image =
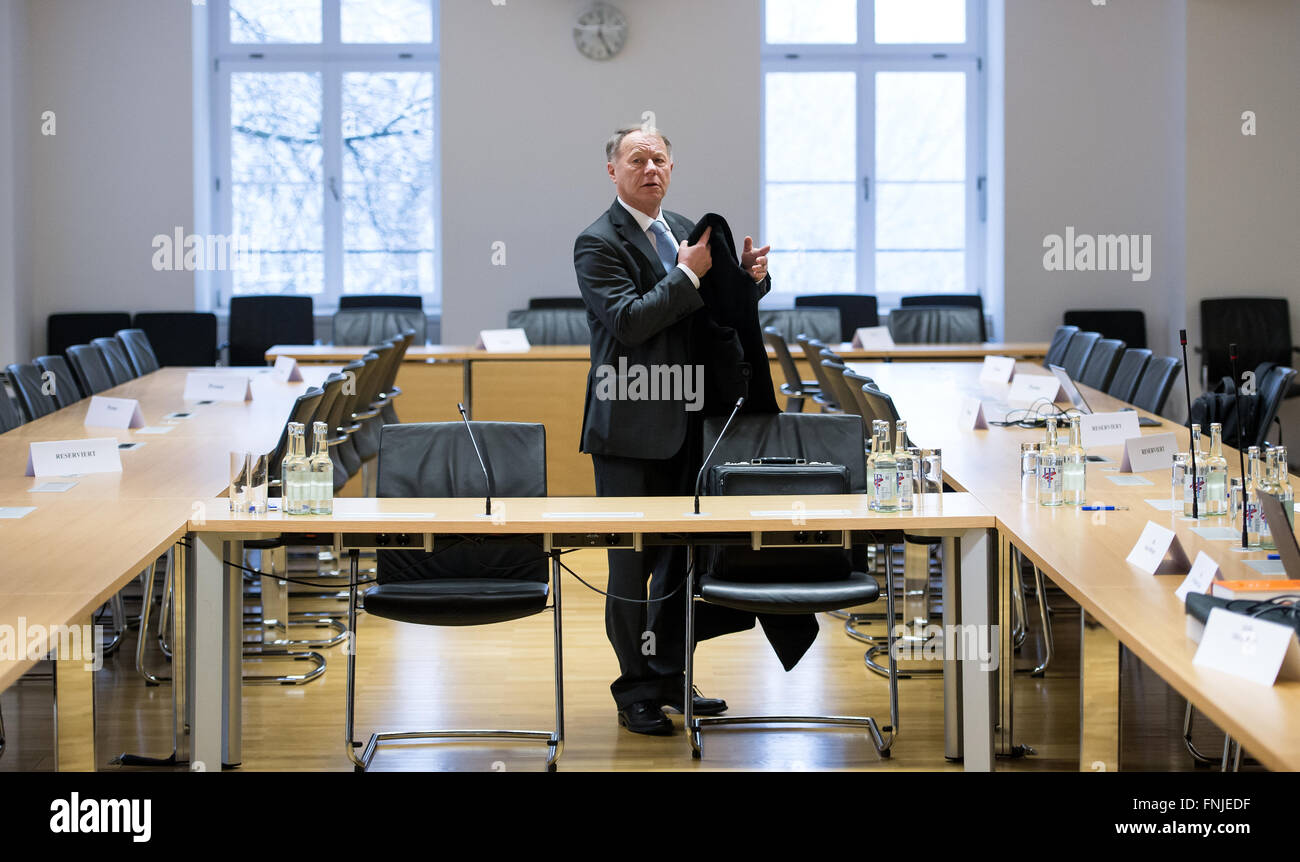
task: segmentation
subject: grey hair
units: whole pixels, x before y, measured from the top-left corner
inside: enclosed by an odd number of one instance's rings
[[[643,132],[656,135],[661,138],[670,157],[672,153],[672,145],[668,138],[658,129],[653,127],[647,128],[640,126],[625,126],[617,130],[608,140],[605,147],[607,162],[613,162],[618,153],[625,138],[632,133]]]

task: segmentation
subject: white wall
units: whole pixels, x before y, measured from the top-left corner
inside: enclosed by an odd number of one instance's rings
[[[448,343],[473,342],[479,329],[504,326],[509,309],[525,307],[531,295],[578,295],[571,258],[574,238],[612,204],[616,193],[605,172],[604,141],[617,126],[641,122],[642,112],[651,110],[674,144],[675,170],[665,208],[696,218],[709,210],[725,215],[738,239],[759,229],[759,0],[631,0],[618,4],[629,20],[629,40],[624,52],[612,61],[592,62],[576,52],[571,27],[587,0],[553,0],[497,5],[476,0],[444,0],[442,6],[443,340]],[[492,243],[506,242],[507,267],[491,266]]]
[[[1184,3],[1180,0],[1148,0],[1095,6],[1078,0],[1006,0],[1005,137],[1006,192],[1005,261],[1006,337],[1012,340],[1045,340],[1069,308],[1136,308],[1145,311],[1151,348],[1170,353],[1183,320],[1185,220],[1184,193]],[[1048,272],[1043,267],[1043,237],[1063,233],[1070,224],[1081,234],[1152,234],[1152,275],[1148,282],[1134,282],[1127,272]]]
[[[26,45],[27,25],[26,0],[0,0],[0,366],[29,359],[32,353],[29,336],[30,308],[30,272],[26,253],[28,228],[26,216],[30,187],[26,169],[29,131],[36,118],[29,112],[27,97]]]
[[[30,260],[33,291],[29,333],[34,350],[45,350],[45,317],[57,311],[144,310],[181,310],[193,308],[193,275],[185,272],[155,272],[151,265],[153,236],[193,223],[190,4],[164,0],[31,0],[27,62],[31,112],[56,111],[57,135],[43,138],[33,122],[29,165],[33,192],[30,210]]]

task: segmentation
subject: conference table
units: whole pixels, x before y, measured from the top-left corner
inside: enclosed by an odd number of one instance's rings
[[[555,495],[594,496],[594,475],[590,457],[578,451],[591,355],[587,345],[536,346],[521,352],[492,352],[468,346],[413,345],[406,353],[395,382],[403,393],[396,407],[403,422],[458,421],[457,403],[464,403],[474,419],[493,421],[524,421],[544,424],[547,430],[548,484]],[[909,344],[863,349],[848,344],[830,345],[845,361],[925,362],[982,360],[987,355],[1004,355],[1033,360],[1046,356],[1047,342],[987,343]],[[265,353],[268,362],[288,356],[305,365],[319,363],[341,364],[361,358],[368,351],[367,347],[326,345],[276,345]],[[771,374],[778,396],[784,377],[770,346],[768,351]],[[815,379],[811,369],[795,345],[796,365],[803,380]]]
[[[1247,562],[1265,559],[1266,552],[1233,550],[1240,542],[1194,532],[1229,525],[1227,517],[1184,519],[1180,503],[1175,511],[1156,507],[1171,499],[1170,470],[1120,474],[1121,446],[1089,448],[1088,453],[1109,459],[1086,467],[1088,503],[1121,506],[1128,510],[1085,512],[1073,507],[1043,508],[1020,494],[1020,443],[1043,440],[1044,430],[994,426],[981,430],[960,427],[955,416],[961,398],[979,398],[990,422],[1005,417],[1009,384],[980,381],[981,363],[853,363],[853,370],[872,379],[891,396],[917,445],[941,449],[946,483],[971,494],[992,511],[998,522],[997,596],[1002,656],[1012,656],[1011,578],[1019,576],[1011,549],[1017,549],[1081,606],[1081,770],[1113,770],[1119,766],[1119,644],[1128,649],[1270,770],[1300,770],[1300,682],[1280,682],[1270,688],[1192,664],[1198,645],[1187,636],[1183,603],[1173,594],[1187,573],[1171,576],[1146,574],[1125,560],[1149,520],[1173,530],[1190,560],[1206,552],[1228,578],[1261,577]],[[1013,754],[1012,673],[999,678],[1000,723],[998,745],[1000,754]],[[1078,387],[1094,412],[1114,411],[1130,406],[1090,387]],[[1186,450],[1187,430],[1162,419],[1159,426],[1141,428],[1142,435],[1175,432]],[[1236,451],[1225,446],[1230,476],[1240,476]],[[1041,366],[1020,362],[1015,374],[1047,374]]]

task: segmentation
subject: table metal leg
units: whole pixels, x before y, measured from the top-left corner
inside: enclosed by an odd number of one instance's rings
[[[998,630],[991,627],[996,623],[995,586],[998,580],[993,577],[997,564],[995,543],[988,530],[970,530],[960,536],[961,610],[962,631],[958,635],[962,673],[963,762],[967,771],[992,771],[994,742],[995,672],[1000,663]],[[971,649],[978,644],[984,649]]]
[[[998,710],[997,751],[1000,756],[1019,756],[1025,753],[1025,749],[1017,748],[1013,738],[1014,724],[1015,628],[1012,623],[1015,594],[1013,587],[1019,580],[1018,561],[1007,535],[998,531],[997,565],[998,581],[997,603],[998,649],[1002,660],[999,664],[998,682]]]
[[[192,695],[190,665],[192,654],[189,637],[190,605],[190,587],[194,582],[194,561],[197,556],[188,549],[197,546],[197,535],[192,533],[188,535],[188,547],[184,542],[174,545],[171,572],[171,617],[173,625],[171,667],[173,706],[173,736],[175,756],[178,763],[191,762],[190,735]],[[168,604],[167,593],[164,589],[164,605]]]
[[[954,657],[956,653],[945,639],[943,670],[944,738],[945,758],[958,761],[962,756],[961,688],[961,665]],[[961,620],[957,551],[955,537],[947,536],[942,539],[942,590],[943,600],[942,623],[945,638],[949,638],[951,632],[955,631]]]
[[[195,534],[193,578],[189,586],[191,602],[187,628],[192,658],[190,679],[192,717],[191,725],[192,768],[197,771],[220,771],[222,759],[224,721],[222,699],[225,686],[223,641],[226,627],[223,619],[226,589],[223,556],[226,544],[221,537],[211,533]]]
[[[1083,610],[1081,617],[1080,694],[1080,771],[1118,771],[1120,764],[1120,644],[1113,634]]]
[[[54,685],[55,689],[55,758],[57,771],[95,771],[97,764],[95,749],[94,671],[99,646],[92,613],[67,626],[61,635],[51,637],[51,647],[55,653]]]
[[[237,766],[242,762],[242,671],[243,649],[243,571],[233,567],[223,567],[224,579],[222,661],[222,693],[224,708],[222,765]],[[225,542],[226,559],[239,564],[243,562],[243,541]]]

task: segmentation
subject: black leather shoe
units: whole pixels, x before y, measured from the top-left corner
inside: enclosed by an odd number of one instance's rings
[[[640,701],[618,710],[618,721],[620,726],[625,727],[631,732],[650,735],[671,735],[673,728],[672,723],[667,717],[659,705],[651,701]]]
[[[725,700],[718,698],[708,698],[703,696],[696,686],[693,697],[693,714],[699,716],[715,716],[727,711],[727,706]],[[684,713],[683,699],[680,691],[672,699],[664,702],[664,706],[680,713]]]

